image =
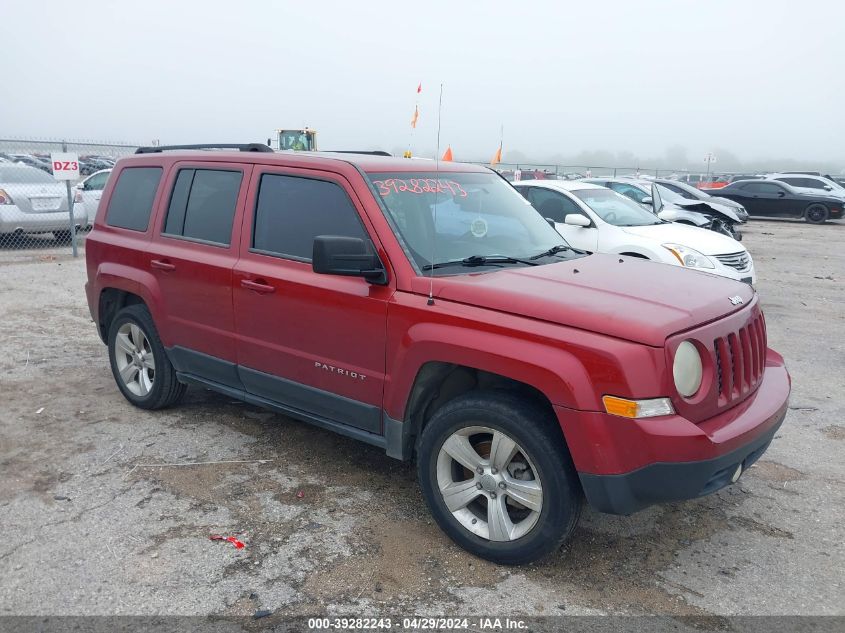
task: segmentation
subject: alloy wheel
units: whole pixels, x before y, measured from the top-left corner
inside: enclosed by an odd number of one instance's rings
[[[513,541],[526,535],[536,525],[543,507],[543,488],[538,472],[525,452],[511,437],[501,431],[482,426],[469,426],[458,430],[448,437],[441,447],[437,458],[437,482],[442,499],[454,518],[468,531],[490,541]]]
[[[139,397],[146,397],[152,388],[155,378],[155,359],[148,337],[138,325],[130,321],[120,326],[117,332],[115,343],[115,358],[119,376],[126,387],[130,392]]]

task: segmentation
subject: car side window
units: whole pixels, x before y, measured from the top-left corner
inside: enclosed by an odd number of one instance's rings
[[[529,188],[524,186],[517,186],[513,187],[517,190],[517,192],[521,194],[524,198],[529,199]]]
[[[775,183],[767,182],[754,182],[752,183],[747,183],[742,189],[755,193],[768,194],[776,194],[783,191],[782,187]]]
[[[107,180],[109,173],[100,173],[92,176],[86,181],[85,190],[98,191],[103,190]]]
[[[693,200],[698,199],[694,195],[687,190],[669,183],[661,182],[660,184],[665,187],[687,199]]]
[[[164,227],[163,234],[228,246],[231,241],[232,226],[243,172],[230,170],[195,169],[180,169],[172,192]]]
[[[571,213],[576,214],[586,215],[576,204],[563,194],[559,192],[550,190],[543,187],[531,187],[529,190],[529,200],[536,210],[537,209],[544,218],[549,218],[559,223],[564,223],[566,215]]]
[[[321,235],[329,235],[369,239],[355,207],[344,189],[336,183],[330,181],[303,177],[272,174],[263,174],[260,179],[259,188],[253,224],[252,249],[264,253],[311,262],[314,238]]]
[[[106,225],[143,232],[147,230],[154,200],[163,171],[161,167],[134,167],[123,169],[120,173],[117,183],[111,195],[106,213]]]

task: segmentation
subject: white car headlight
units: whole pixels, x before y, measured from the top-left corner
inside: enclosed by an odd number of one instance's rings
[[[693,268],[714,269],[715,267],[713,263],[708,257],[697,251],[689,247],[673,243],[667,243],[661,245],[672,253],[682,266]]]
[[[673,367],[673,376],[676,389],[681,395],[688,398],[694,395],[701,386],[703,373],[701,357],[695,345],[688,340],[684,340],[678,347],[675,353]]]

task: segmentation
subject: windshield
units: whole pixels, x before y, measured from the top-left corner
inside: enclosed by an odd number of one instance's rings
[[[604,221],[615,226],[641,226],[663,223],[656,216],[628,198],[608,189],[590,189],[575,189],[571,192],[581,200]]]
[[[304,131],[298,130],[287,130],[279,133],[279,150],[297,150],[301,151],[310,149],[307,135]]]
[[[0,183],[55,183],[54,178],[49,174],[36,168],[19,166],[4,166],[0,167]]]
[[[407,250],[421,271],[435,265],[472,259],[472,266],[486,265],[477,259],[503,257],[525,259],[536,256],[566,242],[531,205],[502,178],[492,173],[468,173],[402,172],[398,173],[372,173],[368,175],[385,206]],[[573,256],[570,250],[536,263],[549,263],[560,257]],[[455,274],[471,271],[447,267],[438,274]],[[513,265],[521,262],[494,262],[491,266]]]

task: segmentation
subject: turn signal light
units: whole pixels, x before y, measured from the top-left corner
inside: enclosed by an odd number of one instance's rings
[[[669,398],[661,398],[642,400],[631,400],[614,396],[607,395],[602,398],[605,409],[608,414],[614,415],[627,418],[641,418],[661,416],[674,414],[674,409]]]

